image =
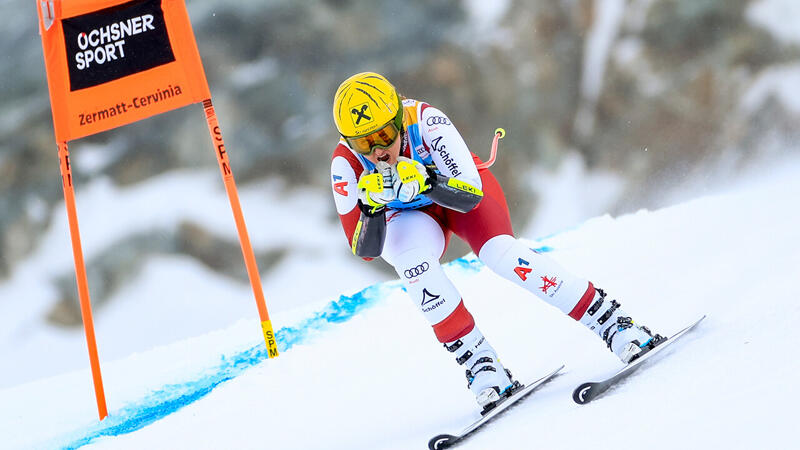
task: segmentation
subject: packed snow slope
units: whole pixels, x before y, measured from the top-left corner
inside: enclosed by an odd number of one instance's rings
[[[564,363],[566,372],[458,447],[465,449],[562,449],[603,447],[664,449],[685,448],[786,448],[794,445],[795,406],[800,400],[797,386],[800,307],[796,286],[800,272],[800,176],[800,166],[796,162],[762,172],[762,177],[720,195],[704,197],[657,211],[642,211],[616,218],[602,215],[576,228],[530,243],[572,270],[589,278],[617,299],[636,320],[668,335],[705,313],[709,317],[680,343],[603,397],[584,407],[572,402],[572,388],[619,367],[619,362],[592,333],[551,307],[487,270],[471,254],[447,267],[481,328],[519,381],[530,381]],[[363,449],[424,449],[429,438],[443,432],[456,432],[479,415],[461,369],[435,340],[430,329],[398,282],[390,282],[274,317],[282,356],[267,361],[256,320],[244,320],[229,328],[103,364],[110,418],[97,422],[89,369],[0,390],[0,447],[130,449],[154,448]],[[308,285],[315,282],[313,265],[306,271]]]

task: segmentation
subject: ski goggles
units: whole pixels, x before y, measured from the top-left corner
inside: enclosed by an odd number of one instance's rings
[[[373,153],[376,148],[384,149],[389,147],[394,144],[401,132],[402,126],[402,108],[398,113],[397,117],[378,130],[364,136],[356,137],[344,137],[350,148],[363,155],[369,155]]]

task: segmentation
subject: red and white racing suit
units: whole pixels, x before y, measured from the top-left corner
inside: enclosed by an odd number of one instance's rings
[[[396,200],[386,206],[386,236],[381,257],[393,266],[405,285],[411,298],[430,323],[440,343],[451,342],[464,336],[474,328],[474,321],[457,289],[446,276],[439,261],[453,232],[466,241],[481,261],[499,275],[521,286],[579,321],[594,297],[595,290],[591,283],[568,272],[550,258],[537,253],[513,237],[508,207],[501,187],[489,169],[477,169],[478,157],[471,153],[459,132],[443,112],[423,102],[404,99],[403,138],[400,155],[434,167],[440,174],[463,181],[483,191],[483,198],[477,206],[465,213],[442,207],[422,195],[405,204]],[[357,204],[357,182],[364,170],[374,170],[374,164],[348,147],[341,139],[332,156],[331,181],[335,202],[348,242],[352,240],[361,212]]]

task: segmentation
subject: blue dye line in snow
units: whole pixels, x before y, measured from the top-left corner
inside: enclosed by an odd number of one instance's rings
[[[229,356],[222,355],[220,364],[208,370],[198,378],[186,382],[166,385],[139,401],[113,412],[104,420],[85,429],[76,431],[56,439],[60,448],[75,449],[88,444],[101,437],[122,435],[136,431],[179,410],[184,407],[206,396],[219,385],[240,375],[246,370],[255,366],[267,359],[267,351],[262,342],[245,350]],[[310,331],[323,329],[332,324],[345,322],[364,310],[372,306],[392,290],[402,289],[402,283],[395,281],[368,287],[351,296],[341,295],[338,300],[330,303],[322,310],[292,327],[283,327],[276,332],[279,351],[283,353],[306,340]],[[478,272],[484,266],[475,256],[457,259],[446,265],[469,272]],[[551,247],[541,247],[533,250],[542,253],[552,251]]]
[[[87,428],[58,438],[58,447],[68,449],[75,449],[88,444],[101,437],[122,435],[138,430],[204,397],[220,384],[236,377],[246,370],[253,367],[267,359],[267,351],[262,342],[243,351],[227,356],[223,355],[220,364],[208,370],[198,378],[187,382],[167,385],[138,401],[110,414],[106,419]],[[276,332],[279,351],[283,353],[305,340],[311,330],[320,330],[331,324],[344,322],[376,303],[382,298],[381,293],[388,290],[401,288],[399,282],[392,282],[371,286],[351,296],[341,295],[339,299],[328,304],[325,308],[293,327],[283,327]]]

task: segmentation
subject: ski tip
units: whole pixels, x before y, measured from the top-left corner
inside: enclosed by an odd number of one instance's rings
[[[589,383],[584,383],[577,387],[573,392],[573,400],[578,404],[582,405],[587,403],[591,401],[593,397],[590,392],[592,387],[593,383],[587,382]]]
[[[535,384],[546,381],[554,377],[565,368],[565,365],[562,364],[562,365],[546,375],[530,384]]]
[[[431,439],[428,444],[429,450],[438,450],[447,448],[451,446],[459,438],[453,435],[445,434],[440,434]]]

